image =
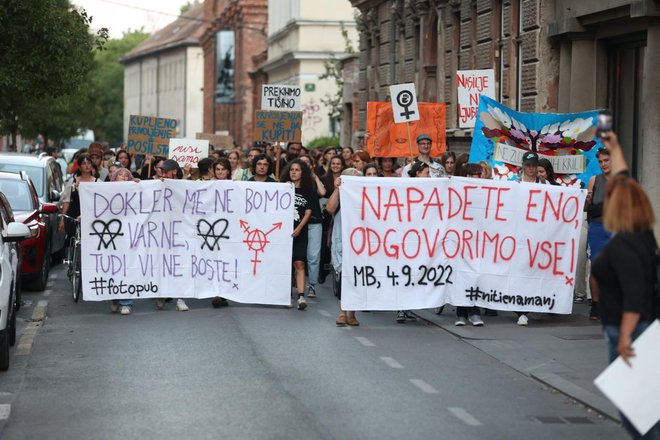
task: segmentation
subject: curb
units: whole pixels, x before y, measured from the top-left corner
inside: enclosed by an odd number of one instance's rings
[[[563,378],[557,374],[548,372],[540,373],[535,373],[517,368],[510,363],[498,358],[492,354],[471,343],[469,338],[466,338],[439,323],[420,314],[413,312],[416,317],[443,330],[455,337],[477,349],[483,353],[507,365],[520,373],[556,390],[561,393],[589,408],[598,414],[611,420],[617,423],[621,423],[618,412],[612,406],[606,398],[595,394]]]

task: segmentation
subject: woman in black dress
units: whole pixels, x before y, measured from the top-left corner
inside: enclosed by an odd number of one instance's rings
[[[297,304],[299,310],[303,310],[308,306],[304,297],[305,285],[305,266],[307,258],[307,246],[308,240],[307,225],[312,214],[311,201],[311,194],[314,190],[312,177],[308,166],[304,162],[299,159],[295,159],[288,163],[283,173],[282,182],[292,182],[295,188],[294,225],[294,229],[292,234],[293,240],[293,251],[292,255],[293,263],[296,275],[296,288],[298,296]]]

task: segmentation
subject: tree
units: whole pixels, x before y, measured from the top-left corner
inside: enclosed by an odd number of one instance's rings
[[[192,7],[197,5],[199,4],[199,0],[188,0],[185,4],[180,7],[180,11],[181,15],[182,15],[189,11]]]
[[[89,34],[89,28],[92,18],[83,10],[74,9],[68,0],[37,0],[27,2],[23,0],[3,0],[0,5],[0,133],[10,133],[14,146],[22,125],[36,125],[30,119],[36,108],[42,107],[68,95],[75,96],[79,91],[80,85],[84,83],[93,61],[92,51],[102,48],[107,36],[107,29],[101,29],[95,37]]]
[[[334,127],[341,122],[343,114],[343,89],[344,85],[343,70],[343,65],[342,60],[334,58],[325,62],[325,73],[318,78],[322,79],[330,79],[334,81],[336,86],[336,92],[332,95],[326,93],[326,97],[321,99],[322,103],[326,105],[333,133],[334,135]],[[355,53],[350,39],[348,35],[348,32],[342,22],[341,27],[341,32],[345,45],[345,52],[349,54]]]
[[[93,120],[89,127],[94,130],[97,139],[108,142],[112,146],[118,145],[123,139],[124,84],[124,67],[119,60],[126,54],[147,38],[149,34],[140,30],[125,32],[121,39],[113,39],[108,41],[105,46],[105,50],[96,53],[95,64],[92,74],[92,99],[96,112]]]

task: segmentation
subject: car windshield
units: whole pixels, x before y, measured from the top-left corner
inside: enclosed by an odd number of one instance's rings
[[[0,164],[0,171],[16,172],[25,171],[29,175],[30,179],[35,187],[38,197],[43,197],[43,171],[44,171],[42,167],[31,167],[23,165],[13,164]]]
[[[30,211],[37,208],[33,206],[33,200],[30,194],[30,190],[27,182],[22,180],[15,180],[0,180],[0,190],[7,198],[13,211]]]

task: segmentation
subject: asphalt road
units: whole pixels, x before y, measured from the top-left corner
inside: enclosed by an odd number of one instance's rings
[[[318,299],[310,299],[307,310],[232,304],[228,308],[212,309],[209,300],[189,300],[190,312],[175,312],[173,302],[158,312],[152,299],[137,302],[130,317],[111,313],[106,302],[72,302],[63,266],[54,267],[46,293],[24,292],[25,305],[20,311],[19,344],[13,349],[11,370],[0,374],[0,436],[3,440],[26,439],[394,439],[406,438],[469,439],[625,439],[621,427],[497,360],[446,331],[420,320],[397,325],[393,313],[358,313],[361,327],[335,327],[337,304],[329,288],[320,287]],[[47,307],[46,318],[40,322],[39,313]]]

